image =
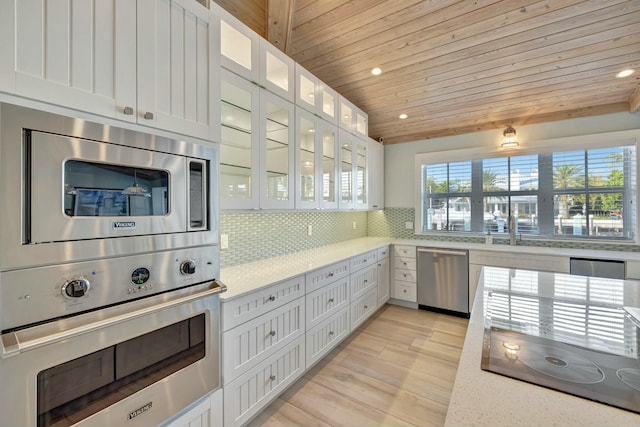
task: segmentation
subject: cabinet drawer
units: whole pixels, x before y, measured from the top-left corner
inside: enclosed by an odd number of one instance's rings
[[[405,257],[396,256],[395,258],[394,256],[394,268],[401,269],[411,270],[416,271],[416,269],[417,263],[415,258]]]
[[[252,417],[259,412],[270,402],[271,398],[278,395],[303,374],[305,367],[305,336],[300,337],[239,377],[236,381],[224,387],[224,427],[230,427],[241,426]]]
[[[312,292],[320,288],[341,278],[349,275],[349,259],[317,270],[306,274],[307,292]]]
[[[407,282],[397,281],[392,286],[391,297],[397,299],[403,300],[411,302],[417,302],[417,287],[415,283],[411,283]]]
[[[351,296],[351,301],[353,301],[371,289],[375,289],[377,285],[377,263],[367,268],[351,274],[350,280]]]
[[[350,296],[350,281],[347,276],[335,282],[306,295],[306,328],[310,329],[344,307],[349,306]]]
[[[397,269],[394,269],[394,280],[397,281],[404,281],[416,283],[416,274],[415,270],[411,270],[399,269],[395,268]]]
[[[230,329],[300,297],[305,295],[305,279],[303,275],[293,278],[230,301],[224,301],[221,303],[222,323],[222,330],[225,331]]]
[[[320,359],[340,342],[344,338],[349,335],[350,329],[349,307],[345,306],[340,311],[308,331],[306,335],[306,366],[309,367]]]
[[[389,246],[381,248],[380,247],[377,251],[377,257],[378,261],[389,257]]]
[[[416,247],[414,246],[397,245],[393,245],[393,250],[394,256],[399,256],[403,257],[416,258]]]
[[[351,303],[351,330],[354,330],[362,323],[376,310],[377,298],[377,290],[373,289],[358,299]]]
[[[304,333],[304,298],[299,298],[264,315],[243,324],[229,331],[225,331],[222,338],[223,348],[223,384],[227,384],[246,371],[300,335]]]
[[[369,265],[375,264],[377,260],[377,249],[351,258],[350,263],[352,273]]]

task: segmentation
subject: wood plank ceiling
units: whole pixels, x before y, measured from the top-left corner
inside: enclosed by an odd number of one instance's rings
[[[369,114],[369,133],[373,138],[384,137],[385,143],[397,143],[513,126],[623,111],[639,114],[640,96],[640,0],[317,0],[215,0],[222,6],[359,107]],[[615,78],[615,73],[628,68],[637,69],[636,73],[626,78]],[[380,67],[383,73],[377,77],[370,73],[373,67]],[[398,119],[403,112],[408,119]]]

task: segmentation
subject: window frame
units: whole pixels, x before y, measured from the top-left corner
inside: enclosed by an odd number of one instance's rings
[[[483,206],[472,200],[472,231],[423,230],[423,209],[422,166],[428,164],[483,160],[504,157],[512,157],[524,155],[547,155],[549,165],[539,165],[539,174],[540,180],[538,190],[533,192],[538,194],[543,185],[543,180],[552,180],[548,173],[543,173],[543,167],[552,168],[551,159],[554,152],[560,152],[610,148],[625,146],[634,146],[636,163],[635,192],[632,198],[634,204],[640,190],[638,168],[640,164],[640,151],[638,145],[640,138],[640,131],[633,130],[549,139],[522,143],[519,147],[505,148],[500,147],[499,143],[492,147],[487,146],[454,150],[448,150],[419,153],[415,155],[414,180],[414,210],[415,214],[414,231],[415,235],[448,236],[484,236],[485,231],[477,231],[478,219],[483,223]],[[640,221],[638,203],[634,210],[636,221],[634,228],[630,231],[632,238],[589,236],[582,237],[562,236],[555,235],[551,229],[540,226],[539,234],[522,236],[523,239],[532,240],[538,239],[566,241],[572,240],[581,242],[590,241],[605,241],[620,244],[635,244],[638,240],[638,234]],[[539,200],[540,217],[550,211],[553,216],[553,200]],[[482,183],[472,189],[472,197],[476,199],[483,194]],[[476,212],[480,209],[480,217]]]

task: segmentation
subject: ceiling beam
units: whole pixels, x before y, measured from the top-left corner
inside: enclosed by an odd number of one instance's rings
[[[631,113],[635,113],[636,111],[640,111],[640,85],[638,85],[631,94],[629,98],[629,109]]]
[[[294,0],[266,0],[267,7],[266,30],[267,40],[283,52],[287,53],[287,47],[290,36],[293,11],[293,6]]]

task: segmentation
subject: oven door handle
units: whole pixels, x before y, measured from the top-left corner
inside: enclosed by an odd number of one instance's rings
[[[3,359],[17,355],[21,353],[92,332],[114,325],[168,309],[199,299],[226,291],[227,287],[221,281],[213,280],[209,288],[204,291],[170,300],[136,310],[97,321],[88,323],[59,332],[43,334],[42,336],[33,336],[33,328],[11,332],[1,336],[2,350],[0,357]]]

